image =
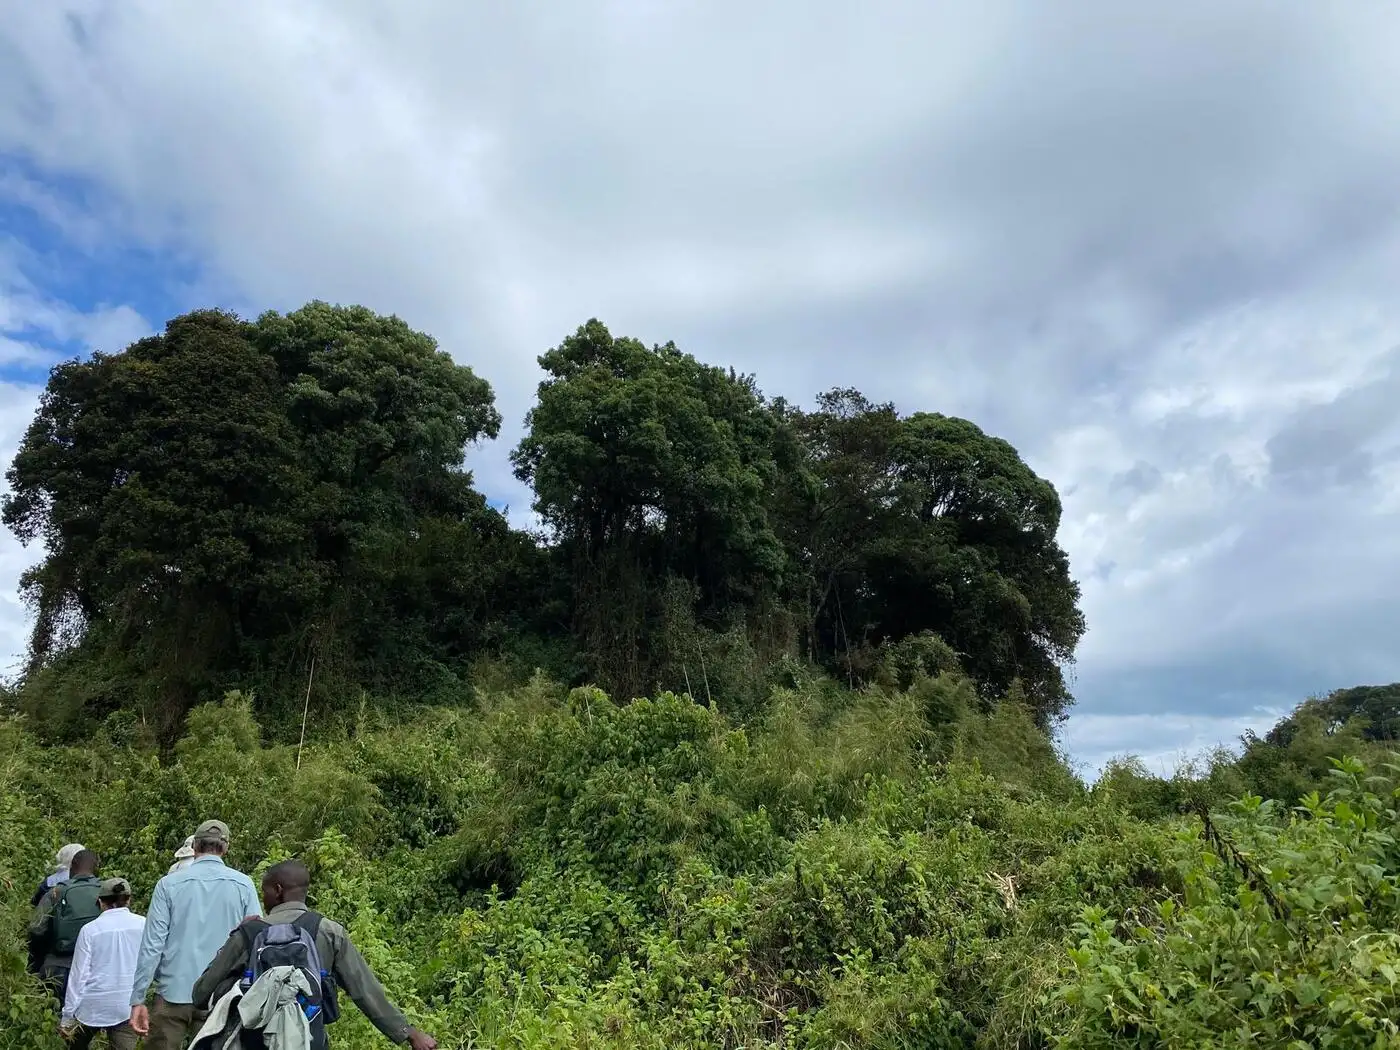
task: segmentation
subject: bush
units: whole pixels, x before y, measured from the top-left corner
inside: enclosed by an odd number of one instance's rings
[[[1070,952],[1078,975],[1063,994],[1078,1010],[1075,1026],[1058,1039],[1059,1047],[1169,1047],[1230,1044],[1239,1046],[1368,1048],[1393,1047],[1400,1038],[1400,934],[1394,933],[1400,908],[1400,854],[1394,834],[1400,792],[1393,777],[1367,779],[1359,762],[1338,762],[1336,786],[1325,800],[1314,792],[1292,814],[1254,795],[1232,805],[1228,816],[1206,819],[1204,844],[1190,831],[1181,831],[1183,844],[1192,846],[1181,865],[1184,885],[1125,929],[1121,917],[1099,906],[1087,909],[1077,930],[1079,944]]]
[[[1027,712],[1012,702],[987,707],[954,671],[851,692],[794,674],[750,724],[740,725],[710,706],[670,692],[620,705],[593,688],[565,689],[540,676],[516,690],[479,694],[478,710],[420,708],[402,725],[362,719],[298,750],[267,742],[243,693],[194,710],[174,750],[158,754],[137,726],[111,719],[87,747],[42,746],[19,719],[0,721],[0,870],[7,888],[0,934],[0,1047],[57,1047],[54,1007],[23,971],[24,899],[57,845],[76,837],[104,854],[104,872],[129,876],[143,907],[177,844],[199,820],[218,815],[234,825],[233,862],[255,873],[288,854],[305,857],[313,872],[313,904],[342,921],[397,1001],[445,1046],[641,1048],[1152,1047],[1220,1045],[1374,1047],[1394,1038],[1397,907],[1396,787],[1344,764],[1327,799],[1310,795],[1296,814],[1254,797],[1212,818],[1209,840],[1197,811],[1229,787],[1232,766],[1210,762],[1167,783],[1120,765],[1088,792],[1075,781]],[[348,1009],[334,1040],[350,1050],[380,1045],[367,1021]]]

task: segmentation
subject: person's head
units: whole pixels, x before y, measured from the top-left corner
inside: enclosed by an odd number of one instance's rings
[[[94,876],[100,866],[100,858],[93,850],[82,849],[72,857],[69,866],[70,877]]]
[[[224,856],[228,850],[230,835],[228,825],[218,820],[208,820],[199,825],[191,839],[191,845],[194,856]]]
[[[309,873],[304,863],[295,859],[290,859],[270,867],[263,877],[261,887],[261,894],[265,911],[269,911],[287,901],[305,901],[309,886]]]
[[[193,846],[194,840],[194,836],[192,835],[187,837],[179,848],[174,852],[174,858],[178,861],[193,858],[195,854]]]
[[[54,868],[55,872],[65,871],[69,870],[73,858],[85,848],[81,843],[70,843],[60,848],[55,855]]]
[[[98,899],[100,907],[104,911],[111,910],[115,908],[126,908],[130,905],[132,894],[129,882],[121,878],[110,878],[103,881],[100,886]]]

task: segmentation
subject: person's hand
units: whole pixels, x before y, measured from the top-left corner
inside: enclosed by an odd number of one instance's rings
[[[71,1041],[76,1032],[78,1026],[76,1020],[69,1021],[61,1019],[59,1023],[59,1035],[66,1041]]]
[[[131,1017],[129,1022],[132,1029],[140,1036],[146,1036],[149,1031],[149,1013],[147,1008],[143,1003],[132,1007]]]
[[[415,1028],[410,1028],[406,1041],[413,1050],[436,1050],[437,1046],[436,1040],[431,1036]]]

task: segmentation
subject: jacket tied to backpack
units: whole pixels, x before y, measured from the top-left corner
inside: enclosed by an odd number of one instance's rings
[[[326,1024],[335,1021],[339,1015],[335,982],[322,963],[315,939],[323,917],[308,910],[291,922],[270,923],[256,919],[246,920],[238,929],[247,943],[247,957],[241,977],[220,995],[210,1015],[190,1046],[192,1050],[327,1050]]]
[[[306,974],[299,966],[281,965],[266,970],[244,993],[238,1005],[238,1013],[244,1031],[260,1033],[263,1046],[268,1050],[312,1050],[311,1024],[304,1005],[313,992]]]

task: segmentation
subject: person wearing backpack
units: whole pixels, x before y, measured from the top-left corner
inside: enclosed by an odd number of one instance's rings
[[[130,995],[130,1024],[137,1034],[146,1037],[145,1050],[183,1050],[188,1036],[204,1019],[191,992],[196,979],[214,956],[229,931],[246,918],[260,915],[255,887],[248,875],[223,863],[230,841],[229,827],[220,820],[206,820],[196,829],[192,846],[195,856],[190,866],[165,875],[157,882],[149,907]],[[153,986],[157,995],[148,1009],[145,998]]]
[[[40,882],[31,900],[30,908],[37,908],[46,894],[57,885],[67,881],[69,877],[69,867],[74,856],[85,848],[81,843],[70,843],[60,848],[55,855],[51,873]]]
[[[262,880],[261,892],[266,918],[247,920],[234,931],[194,986],[195,1002],[212,1012],[189,1050],[239,1045],[246,1050],[261,1050],[265,1046],[328,1050],[327,1028],[339,1015],[338,992],[342,988],[383,1035],[396,1044],[406,1044],[414,1050],[437,1050],[434,1038],[410,1025],[400,1010],[389,1001],[384,989],[341,925],[306,907],[310,876],[304,863],[292,859],[271,867]],[[241,1043],[227,1043],[230,1030],[241,1029]]]
[[[31,909],[37,909],[51,889],[69,880],[69,866],[74,856],[85,848],[82,844],[70,843],[60,848],[55,855],[51,873],[41,881],[30,902]],[[26,966],[27,972],[37,975],[41,973],[46,950],[45,945],[29,938]]]
[[[100,882],[96,875],[100,860],[95,852],[85,849],[74,855],[70,863],[68,880],[55,886],[45,895],[36,909],[29,927],[30,942],[35,954],[43,953],[39,974],[41,979],[53,989],[61,1004],[64,998],[79,932],[102,913],[99,902]]]
[[[101,882],[98,899],[102,911],[98,918],[84,926],[78,935],[71,973],[60,1019],[60,1031],[72,1050],[88,1050],[100,1033],[105,1035],[110,1050],[135,1050],[138,1036],[129,1023],[129,996],[145,919],[130,911],[131,886],[125,878],[109,878]]]

